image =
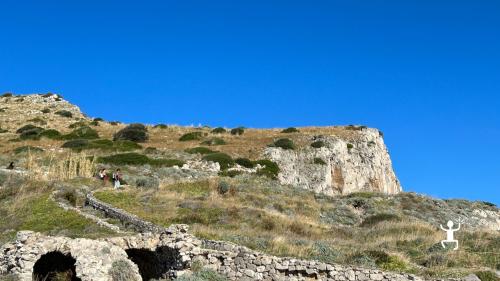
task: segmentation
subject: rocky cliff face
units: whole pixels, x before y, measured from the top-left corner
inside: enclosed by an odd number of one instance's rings
[[[394,194],[403,190],[392,168],[392,163],[380,132],[376,129],[368,128],[357,129],[356,136],[345,140],[334,136],[324,136],[314,137],[312,141],[318,142],[321,147],[317,148],[310,146],[295,150],[288,150],[272,147],[266,149],[264,155],[271,160],[277,162],[281,170],[278,177],[281,183],[293,185],[328,195],[345,194],[361,191],[376,191],[388,194]]]

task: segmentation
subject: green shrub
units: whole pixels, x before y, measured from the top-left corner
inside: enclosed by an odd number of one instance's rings
[[[147,129],[144,125],[136,123],[137,124],[131,124],[119,131],[115,134],[113,140],[117,141],[118,140],[127,140],[135,142],[145,142],[149,139],[149,135],[148,134]]]
[[[242,135],[244,132],[245,128],[243,127],[239,127],[232,129],[231,132],[232,135]]]
[[[314,158],[313,163],[315,164],[322,165],[326,165],[327,163],[321,158]]]
[[[61,110],[54,113],[60,116],[68,118],[72,118],[73,116],[73,114],[69,111],[65,110]]]
[[[72,129],[84,126],[88,125],[87,124],[87,123],[83,121],[77,121],[79,122],[75,122],[69,125],[68,128]]]
[[[229,192],[231,187],[230,184],[224,181],[220,181],[222,182],[219,182],[218,187],[218,193],[221,194],[225,194]]]
[[[216,134],[220,134],[227,133],[227,130],[225,128],[221,127],[216,127],[218,128],[214,128],[211,132],[211,133]]]
[[[4,95],[3,93],[1,97],[5,98],[9,97],[13,97],[14,95],[11,93],[4,93]]]
[[[185,150],[185,152],[192,154],[203,154],[201,155],[214,153],[216,152],[211,150],[211,149],[204,147],[196,147],[194,148],[190,148]]]
[[[32,140],[36,140],[40,139],[40,133],[44,131],[44,129],[42,128],[33,128],[35,129],[26,130],[21,133],[19,137],[22,140],[26,140],[30,139]]]
[[[26,131],[32,130],[35,129],[43,130],[44,129],[37,126],[31,124],[27,124],[29,125],[26,125],[22,127],[17,130],[16,129],[16,133],[21,134]]]
[[[41,111],[41,112],[45,114],[52,112],[49,110],[51,109],[46,108]]]
[[[118,121],[110,121],[109,124],[113,126],[115,126],[121,123]]]
[[[76,150],[80,150],[85,149],[89,147],[89,140],[85,139],[74,139],[76,140],[72,140],[65,142],[62,146],[62,148],[70,148]]]
[[[278,147],[287,150],[294,150],[296,147],[292,140],[291,140],[287,138],[282,138],[277,140],[271,145],[269,146],[274,147]]]
[[[95,118],[92,120],[98,122],[102,122],[105,120],[103,118],[97,117],[99,118]]]
[[[29,153],[43,152],[44,150],[40,148],[31,146],[22,146],[14,149],[14,153],[17,154],[31,152]]]
[[[281,133],[296,133],[300,131],[294,127],[290,127],[288,128],[287,128],[281,131]]]
[[[224,145],[227,143],[221,138],[211,138],[211,139],[204,141],[200,144],[205,145],[213,146],[218,145]]]
[[[154,126],[154,128],[165,129],[166,129],[169,127],[165,124],[158,124]]]
[[[381,214],[377,214],[366,217],[360,225],[360,226],[365,227],[370,227],[384,221],[401,221],[400,217],[394,214],[388,213],[379,213]]]
[[[488,271],[480,271],[475,273],[475,275],[482,281],[496,281],[500,280],[494,272]]]
[[[247,158],[237,158],[236,160],[235,158],[235,163],[243,167],[248,168],[254,168],[256,164]]]
[[[42,137],[50,139],[60,139],[61,137],[61,133],[58,131],[54,129],[47,129],[49,130],[45,130],[41,132],[40,132],[39,136]]]
[[[6,129],[2,129],[0,126],[0,133],[5,133],[9,131]]]
[[[154,166],[163,166],[167,167],[176,166],[181,166],[185,163],[176,159],[154,159],[150,158],[145,155],[137,153],[124,153],[122,154],[116,154],[105,157],[100,157],[98,160],[99,162],[112,164],[117,165],[143,165],[148,164]]]
[[[62,136],[62,138],[67,140],[80,139],[95,139],[99,138],[97,131],[88,126],[82,126],[67,134]]]
[[[138,177],[135,182],[137,187],[142,188],[149,188],[156,189],[158,188],[160,183],[158,179],[153,177]]]
[[[238,175],[242,174],[242,171],[234,170],[222,170],[224,171],[219,171],[218,175],[222,177],[230,177],[232,178]]]
[[[257,170],[257,175],[262,175],[276,180],[280,170],[278,164],[270,160],[264,159],[261,160],[255,161],[255,164],[259,164],[264,167]]]
[[[347,149],[349,150],[353,148],[354,147],[351,143],[347,143]]]
[[[99,122],[97,121],[91,121],[89,124],[89,125],[94,126],[99,126]]]
[[[212,153],[204,156],[203,159],[203,160],[208,161],[215,162],[219,163],[221,170],[224,170],[234,165],[234,162],[232,158],[228,155],[224,153],[216,152],[218,153]]]
[[[113,141],[105,139],[99,139],[90,141],[85,139],[77,139],[75,140],[71,140],[63,144],[62,148],[70,148],[76,150],[93,149],[97,149],[113,151],[130,151],[140,149],[143,147],[134,142],[130,141]]]
[[[187,141],[200,140],[202,137],[202,132],[191,132],[183,135],[179,138],[179,141]]]

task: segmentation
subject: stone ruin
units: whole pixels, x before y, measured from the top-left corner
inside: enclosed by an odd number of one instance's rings
[[[199,239],[189,233],[187,225],[173,225],[168,228],[162,228],[141,220],[137,217],[103,203],[89,195],[87,199],[89,204],[129,224],[138,229],[144,227],[144,233],[129,236],[100,239],[95,240],[82,238],[52,237],[29,231],[21,231],[14,242],[3,245],[0,249],[0,274],[13,274],[21,280],[41,280],[49,271],[65,272],[72,280],[87,281],[145,280],[165,278],[174,278],[190,272],[194,264],[217,272],[231,280],[359,280],[363,281],[376,280],[425,280],[414,275],[385,272],[374,269],[367,269],[292,258],[271,256],[228,242]],[[117,270],[122,275],[126,273],[127,279],[116,279]]]

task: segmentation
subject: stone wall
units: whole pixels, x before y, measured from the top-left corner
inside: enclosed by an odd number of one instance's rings
[[[165,228],[156,225],[149,222],[145,221],[134,215],[126,212],[120,209],[116,208],[111,205],[97,199],[90,193],[86,195],[86,204],[97,210],[102,211],[106,216],[120,220],[123,224],[134,229],[139,232],[143,233],[146,232],[157,233],[161,233],[165,231]]]

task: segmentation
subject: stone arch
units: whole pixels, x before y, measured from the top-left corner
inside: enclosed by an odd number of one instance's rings
[[[33,267],[32,279],[35,281],[66,280],[67,281],[81,281],[81,279],[76,276],[76,265],[75,267],[76,260],[72,257],[70,253],[64,254],[58,251],[53,251],[45,254],[40,257],[35,263]]]
[[[183,265],[179,251],[175,249],[165,246],[159,246],[154,251],[144,248],[132,248],[125,250],[130,260],[134,262],[138,266],[140,274],[143,280],[158,279],[167,277],[169,271],[183,269]]]

